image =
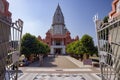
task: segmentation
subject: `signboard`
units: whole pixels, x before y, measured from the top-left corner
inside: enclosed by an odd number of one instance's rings
[[[92,60],[91,59],[87,59],[83,61],[83,64],[86,65],[92,65]]]

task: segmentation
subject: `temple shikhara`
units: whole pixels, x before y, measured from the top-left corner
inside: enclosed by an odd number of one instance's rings
[[[49,45],[50,47],[50,54],[66,54],[66,45],[76,40],[79,40],[79,37],[77,36],[76,35],[75,39],[72,39],[70,35],[71,34],[67,28],[66,28],[63,14],[59,5],[59,3],[57,7],[57,8],[54,14],[52,24],[49,30],[47,31],[45,39],[42,39],[39,35],[38,38],[39,40]]]

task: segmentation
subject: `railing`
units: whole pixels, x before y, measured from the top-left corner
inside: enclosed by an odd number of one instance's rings
[[[15,23],[13,23],[10,21],[6,19],[3,19],[1,16],[0,19],[0,60],[1,58],[0,63],[0,80],[17,80],[18,70],[18,60],[20,53],[20,46],[22,33],[23,25],[23,20],[22,22],[19,18]],[[12,68],[15,66],[15,69]]]
[[[101,72],[101,76],[102,80],[120,80],[120,19],[113,21],[112,21],[108,23],[103,28],[103,25],[99,26],[97,26],[97,23],[98,19],[96,18],[95,20],[96,30],[98,45],[99,54],[100,58],[100,64]]]

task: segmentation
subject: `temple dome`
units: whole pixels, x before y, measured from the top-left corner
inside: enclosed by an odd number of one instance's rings
[[[55,24],[59,25],[57,24],[63,24],[64,26],[64,17],[60,7],[59,4],[58,5],[53,17],[53,21],[52,25],[57,25]]]

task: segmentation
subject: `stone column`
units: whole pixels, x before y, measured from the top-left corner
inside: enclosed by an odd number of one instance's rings
[[[52,45],[55,45],[54,39],[52,42]]]
[[[50,54],[54,54],[54,49],[55,48],[51,47],[50,52]]]
[[[63,47],[62,50],[62,54],[65,54],[65,47]]]

